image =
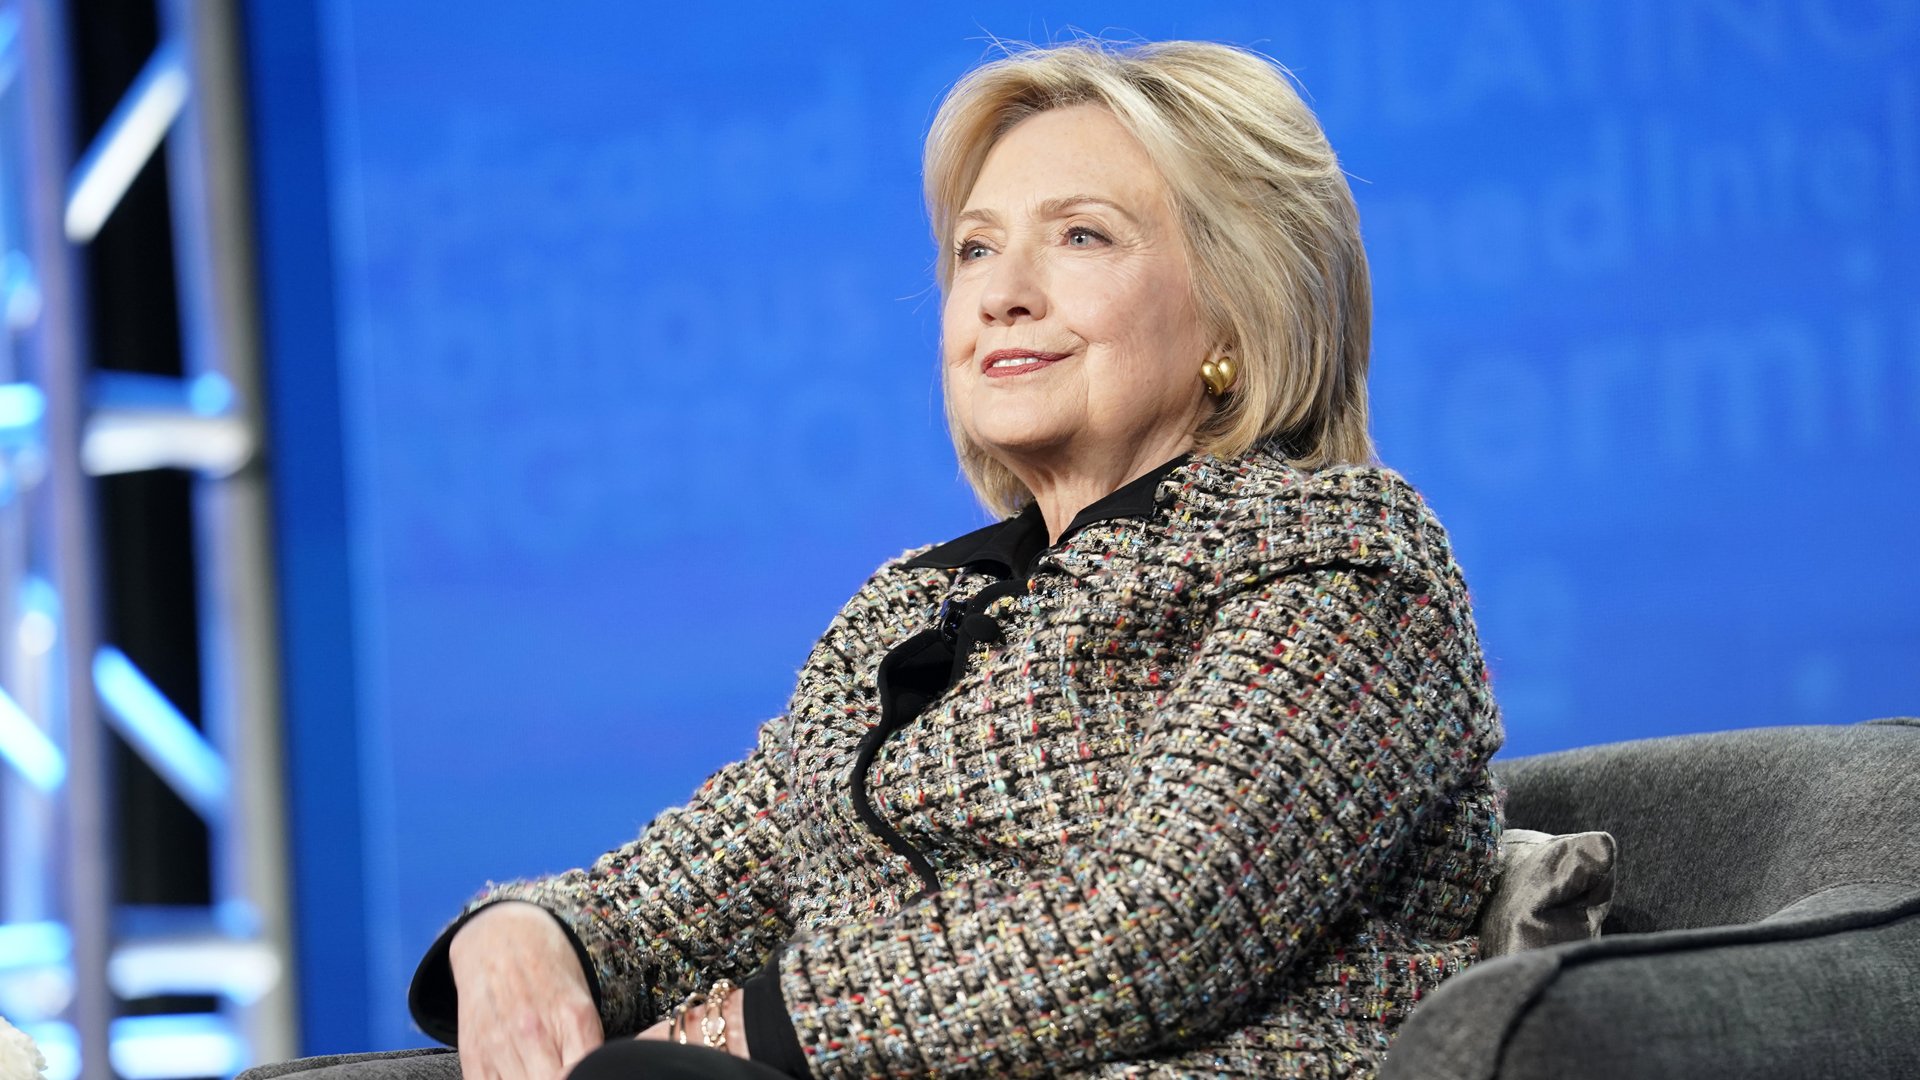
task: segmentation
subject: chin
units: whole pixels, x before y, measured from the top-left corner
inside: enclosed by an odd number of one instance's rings
[[[1082,424],[1082,396],[1076,393],[1061,391],[1065,388],[1034,386],[1006,387],[988,386],[971,394],[970,410],[980,430],[1005,433],[1041,430],[1063,433]]]
[[[1050,412],[1003,408],[971,427],[969,434],[973,441],[996,456],[1008,455],[1023,456],[1058,447],[1070,442],[1078,426],[1060,422],[1061,418]]]

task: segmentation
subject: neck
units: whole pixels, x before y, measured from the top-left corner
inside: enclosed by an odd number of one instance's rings
[[[1050,544],[1057,543],[1067,526],[1088,506],[1181,453],[1193,450],[1193,438],[1183,435],[1140,442],[1130,452],[1090,454],[1083,460],[1059,460],[1042,463],[1007,463],[1034,496],[1046,525]]]

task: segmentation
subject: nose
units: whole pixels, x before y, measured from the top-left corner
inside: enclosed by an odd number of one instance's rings
[[[1047,308],[1045,288],[1039,268],[1014,244],[1008,250],[993,257],[987,270],[988,278],[981,292],[980,317],[984,325],[1011,325],[1024,320],[1045,319]]]

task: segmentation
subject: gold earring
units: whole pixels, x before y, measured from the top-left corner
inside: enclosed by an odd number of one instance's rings
[[[1208,394],[1215,397],[1222,397],[1231,390],[1236,381],[1237,369],[1230,354],[1224,351],[1220,356],[1203,361],[1201,368],[1201,375]]]

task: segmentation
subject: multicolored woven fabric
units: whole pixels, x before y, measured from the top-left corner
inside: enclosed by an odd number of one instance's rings
[[[1392,471],[1353,466],[1301,473],[1264,448],[1239,459],[1194,458],[1161,481],[1152,516],[1096,522],[1042,554],[1026,589],[985,606],[1004,633],[973,652],[957,682],[882,746],[866,780],[874,809],[933,865],[942,888],[925,892],[913,869],[857,818],[849,787],[858,745],[880,718],[875,669],[889,647],[932,625],[943,601],[972,596],[995,578],[977,570],[908,567],[913,551],[881,567],[832,622],[807,661],[786,715],[765,725],[756,748],[589,869],[491,889],[478,903],[520,898],[546,906],[571,928],[591,959],[608,1034],[636,1031],[715,977],[748,978],[776,955],[781,991],[813,1073],[824,1077],[898,1075],[1369,1077],[1412,1006],[1477,956],[1472,924],[1493,880],[1501,814],[1487,762],[1503,738],[1462,579],[1442,529],[1416,492]]]

